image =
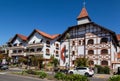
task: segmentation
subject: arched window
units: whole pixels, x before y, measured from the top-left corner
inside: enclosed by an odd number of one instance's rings
[[[18,53],[22,53],[22,50],[18,50]]]
[[[79,45],[81,45],[81,40],[79,40]]]
[[[104,60],[102,62],[101,60],[101,65],[108,65],[108,61]]]
[[[94,61],[90,60],[89,63],[89,65],[94,65]]]
[[[108,54],[108,50],[106,49],[102,49],[101,52],[101,54]]]
[[[83,40],[82,43],[82,45],[85,45],[85,40]]]
[[[94,51],[92,50],[88,50],[88,55],[94,55]]]
[[[49,54],[50,54],[50,53],[49,49],[46,49],[46,53]]]
[[[101,43],[107,43],[108,42],[108,38],[102,38],[100,42]]]
[[[43,48],[37,48],[37,52],[40,52],[42,49]]]
[[[75,41],[72,41],[72,45],[75,46]]]
[[[34,52],[35,50],[34,49],[30,49],[30,52]]]
[[[89,39],[87,44],[89,45],[90,44],[94,44],[94,40],[93,39]]]
[[[47,39],[46,44],[50,44],[50,40],[49,42]]]
[[[56,44],[56,49],[59,49],[59,44]]]
[[[17,50],[13,50],[13,53],[17,53]]]
[[[76,55],[75,54],[75,51],[72,51],[72,56]]]
[[[46,46],[49,47],[50,47],[50,41],[46,41]]]

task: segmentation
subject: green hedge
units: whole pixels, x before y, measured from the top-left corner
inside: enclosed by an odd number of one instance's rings
[[[62,73],[58,72],[59,73],[56,73],[54,77],[58,80],[67,81],[88,81],[90,80],[86,77],[78,74],[70,74],[66,75]]]
[[[97,68],[97,73],[104,74],[110,74],[110,68],[107,66],[103,66],[98,65],[94,66]]]
[[[107,80],[110,81],[120,81],[120,75],[116,75],[116,76],[111,77]]]

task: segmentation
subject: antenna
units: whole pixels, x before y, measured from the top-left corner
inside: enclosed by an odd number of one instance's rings
[[[83,1],[83,7],[87,6],[86,5],[86,1],[84,0]]]

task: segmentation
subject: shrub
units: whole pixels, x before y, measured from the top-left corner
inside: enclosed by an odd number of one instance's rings
[[[116,76],[114,76],[109,78],[108,81],[120,81],[120,75]]]
[[[55,78],[58,80],[64,80],[65,76],[65,74],[60,72],[57,72],[54,77]]]
[[[97,73],[104,74],[110,74],[110,68],[107,66],[101,67],[103,66],[98,65],[94,66],[97,68]]]
[[[36,72],[30,69],[25,71],[26,73],[35,75],[36,73]]]
[[[47,74],[45,72],[41,71],[40,73],[39,71],[39,77],[43,79],[47,77]]]
[[[66,75],[65,77],[65,81],[88,81],[90,80],[86,77],[78,74],[75,74],[71,75]]]
[[[58,80],[67,81],[88,81],[90,80],[86,77],[78,74],[68,74],[66,75],[62,73],[58,72],[59,73],[56,73],[54,77]]]

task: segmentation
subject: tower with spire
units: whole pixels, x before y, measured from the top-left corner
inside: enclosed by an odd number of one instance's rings
[[[91,21],[91,20],[88,15],[85,5],[85,1],[83,4],[83,7],[78,17],[77,18],[77,24],[79,25],[87,23],[90,23]]]

